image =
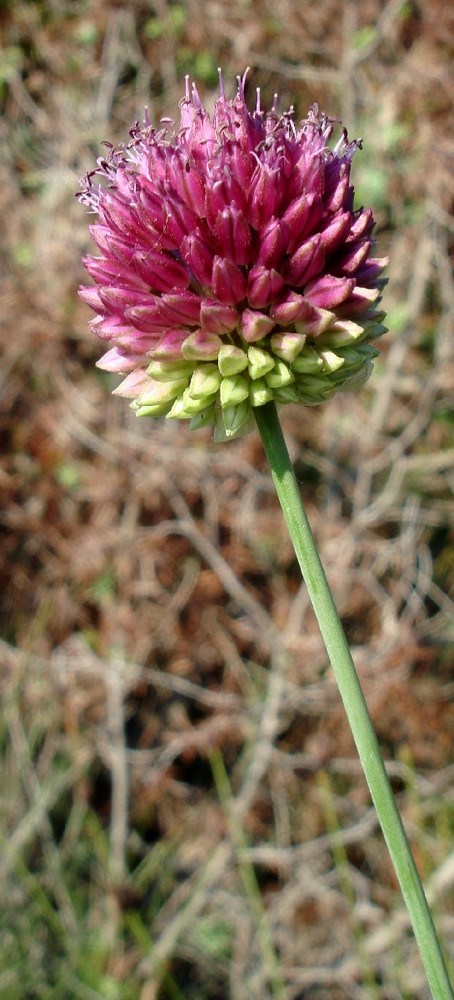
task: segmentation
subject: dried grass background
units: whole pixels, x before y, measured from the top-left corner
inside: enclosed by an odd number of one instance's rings
[[[1,369],[2,505],[0,544],[1,669],[0,860],[0,993],[5,1000],[182,1000],[428,1000],[428,991],[323,648],[280,514],[257,436],[221,446],[179,424],[136,420],[124,401],[109,397],[113,381],[93,367],[101,347],[88,330],[89,311],[77,298],[90,221],[73,197],[81,174],[92,167],[103,138],[119,142],[147,104],[153,119],[175,114],[185,72],[197,79],[206,104],[215,100],[218,64],[232,94],[235,75],[251,65],[250,98],[260,85],[264,104],[278,91],[281,109],[294,102],[301,118],[314,100],[365,140],[352,171],[360,200],[375,206],[379,252],[391,254],[386,302],[390,331],[368,387],[314,409],[288,408],[282,415],[285,434],[416,856],[447,951],[454,960],[453,752],[454,526],[453,312],[454,12],[445,1],[223,0],[132,0],[4,0],[0,10]]]

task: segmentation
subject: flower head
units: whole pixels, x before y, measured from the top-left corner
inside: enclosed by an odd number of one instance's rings
[[[78,198],[99,216],[90,231],[102,255],[85,257],[84,263],[95,284],[79,292],[97,314],[91,325],[95,333],[110,345],[98,365],[126,376],[115,392],[130,398],[137,414],[190,420],[192,428],[213,424],[217,439],[236,436],[249,428],[252,409],[269,401],[315,404],[367,380],[377,351],[370,343],[385,330],[378,307],[386,260],[371,257],[374,221],[371,209],[355,208],[350,176],[351,162],[360,140],[349,142],[345,129],[333,150],[327,146],[335,124],[314,105],[298,127],[292,110],[278,115],[276,98],[269,112],[261,110],[259,91],[255,111],[248,111],[245,100],[245,74],[232,101],[226,98],[220,75],[220,93],[212,118],[203,107],[196,89],[186,81],[179,132],[165,119],[157,131],[148,120],[131,128],[130,142],[114,150],[85,178]]]

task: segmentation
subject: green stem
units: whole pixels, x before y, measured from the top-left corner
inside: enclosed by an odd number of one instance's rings
[[[454,996],[427,902],[381,756],[377,740],[351,655],[309,524],[281,428],[274,403],[269,403],[254,410],[256,420],[285,519],[335,676],[370,792],[404,898],[434,1000],[454,1000]]]

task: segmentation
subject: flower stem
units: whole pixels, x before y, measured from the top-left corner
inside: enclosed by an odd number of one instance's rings
[[[324,571],[302,501],[274,403],[269,403],[253,410],[284,516],[334,673],[370,792],[411,921],[423,964],[434,1000],[453,1000],[454,996],[428,905],[379,750],[379,746],[349,648]]]

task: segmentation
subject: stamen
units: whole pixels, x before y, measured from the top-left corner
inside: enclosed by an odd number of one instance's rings
[[[247,67],[242,77],[237,76],[238,91],[238,95],[243,101],[245,97],[245,90],[246,80],[248,75],[250,71],[250,67]]]
[[[195,82],[192,85],[192,102],[196,110],[202,110],[202,104],[201,99],[196,87]]]
[[[223,81],[222,70],[219,66],[218,68],[219,82],[220,98],[223,99],[225,98],[224,84]]]

